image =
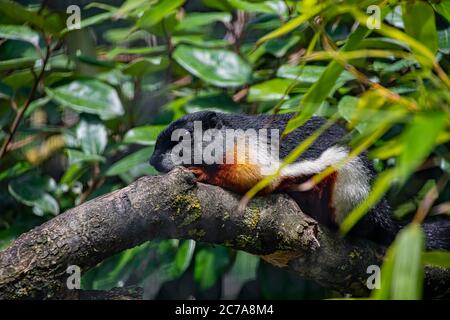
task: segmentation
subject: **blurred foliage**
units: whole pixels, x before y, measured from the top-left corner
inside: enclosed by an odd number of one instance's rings
[[[368,199],[352,212],[340,228],[346,233],[379,197],[387,193],[398,218],[415,217],[415,221],[403,230],[389,250],[382,272],[382,289],[374,291],[373,298],[421,298],[424,264],[449,266],[449,254],[441,252],[423,253],[424,241],[420,223],[425,215],[450,214],[450,189],[447,185],[450,172],[450,79],[450,1],[358,1],[198,0],[194,1],[172,0],[79,1],[81,28],[73,31],[65,22],[74,20],[67,8],[78,1],[38,2],[0,0],[0,249],[4,248],[22,233],[73,206],[126,185],[143,175],[157,174],[147,162],[158,134],[169,122],[188,113],[206,109],[254,114],[296,112],[285,132],[293,130],[313,115],[322,115],[349,128],[349,140],[354,150],[347,161],[366,149],[380,174]],[[83,276],[83,288],[101,289],[134,284],[144,286],[146,298],[314,298],[335,296],[300,277],[269,266],[252,255],[184,240],[160,240],[146,243],[110,258]],[[379,29],[367,29],[366,9],[375,3],[380,10],[381,24]],[[288,161],[294,160],[312,140],[299,145]],[[320,180],[331,172],[323,172],[313,179]]]

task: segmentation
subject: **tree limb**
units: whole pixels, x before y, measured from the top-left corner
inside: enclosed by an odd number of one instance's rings
[[[106,258],[119,252],[155,238],[193,239],[208,243],[220,244],[259,255],[278,266],[288,268],[329,288],[359,296],[368,295],[366,284],[368,265],[381,265],[384,249],[368,241],[344,239],[337,234],[319,225],[316,221],[302,213],[296,203],[285,195],[281,194],[255,198],[248,205],[244,213],[237,212],[240,196],[215,186],[197,183],[193,174],[186,170],[178,168],[166,175],[144,177],[124,188],[89,201],[62,214],[22,235],[8,248],[0,253],[0,298],[14,299],[27,298],[56,298],[66,291],[67,270],[68,265],[78,265],[85,272]],[[450,285],[450,272],[443,269],[428,269],[426,284],[434,295],[442,294]]]

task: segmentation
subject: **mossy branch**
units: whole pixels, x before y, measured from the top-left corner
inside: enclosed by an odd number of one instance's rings
[[[179,167],[167,175],[144,177],[124,188],[89,201],[62,214],[22,235],[8,248],[0,253],[0,298],[14,299],[27,298],[56,298],[67,295],[66,281],[68,276],[66,270],[69,265],[78,265],[85,272],[106,258],[119,252],[155,238],[193,239],[207,243],[220,244],[259,255],[277,266],[287,268],[332,289],[362,297],[369,293],[366,284],[368,265],[381,265],[384,249],[366,241],[344,239],[336,233],[318,225],[316,221],[302,213],[296,203],[287,196],[282,194],[254,198],[242,214],[237,210],[240,196],[215,186],[197,183],[193,174]],[[441,270],[429,269],[427,275],[427,285],[435,296],[450,286],[450,274]]]

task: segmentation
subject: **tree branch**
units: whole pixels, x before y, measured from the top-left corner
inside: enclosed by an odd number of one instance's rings
[[[85,272],[109,256],[154,238],[194,239],[198,241],[224,245],[259,255],[278,266],[288,268],[329,288],[359,296],[368,295],[366,284],[368,265],[381,265],[384,249],[366,241],[345,239],[318,224],[315,220],[303,214],[295,202],[283,194],[255,198],[248,205],[244,214],[238,211],[240,196],[211,185],[197,184],[194,175],[185,169],[178,168],[163,176],[143,177],[127,187],[89,201],[66,212],[22,235],[8,248],[0,253],[0,298],[16,299],[21,298],[57,298],[66,294],[67,266],[76,264]],[[426,284],[435,296],[449,289],[450,271],[442,269],[428,269]]]

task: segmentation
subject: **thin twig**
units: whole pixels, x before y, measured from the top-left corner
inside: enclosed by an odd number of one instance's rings
[[[44,76],[46,67],[52,52],[51,45],[51,36],[47,40],[47,48],[46,53],[43,59],[43,63],[42,68],[39,74],[35,79],[33,86],[29,95],[23,107],[19,111],[16,116],[10,128],[9,133],[2,146],[0,150],[0,160],[7,152],[10,144],[25,113],[33,100],[39,85]]]

